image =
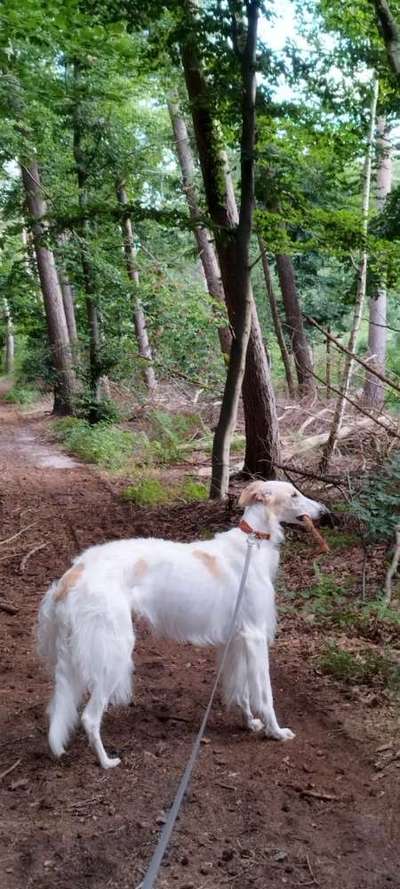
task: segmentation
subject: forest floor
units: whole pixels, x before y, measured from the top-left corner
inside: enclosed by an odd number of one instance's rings
[[[140,883],[206,705],[214,671],[213,652],[155,640],[144,627],[140,630],[136,656],[136,693],[134,706],[110,711],[103,722],[107,749],[122,756],[122,766],[110,772],[101,771],[80,731],[63,760],[53,762],[47,749],[45,709],[51,686],[35,654],[34,629],[39,601],[48,583],[63,572],[79,549],[108,539],[150,534],[185,540],[226,528],[237,519],[230,506],[205,503],[141,509],[121,500],[119,482],[90,467],[70,461],[45,437],[48,420],[42,413],[25,416],[0,401],[1,538],[0,543],[0,597],[19,609],[14,615],[0,610],[1,725],[0,730],[0,887],[8,889],[132,889]],[[312,617],[293,607],[283,593],[278,596],[283,612],[273,656],[273,681],[279,719],[297,733],[294,741],[284,745],[247,734],[234,713],[226,715],[218,704],[214,707],[189,794],[157,886],[184,889],[311,887],[326,889],[381,889],[400,886],[400,770],[399,711],[395,700],[383,690],[346,685],[322,674],[315,659],[328,634]],[[281,585],[292,591],[307,589],[314,579],[310,544],[293,537],[284,547]],[[330,556],[324,557],[323,569],[330,577],[355,576],[362,563],[362,548],[351,536],[338,533]]]

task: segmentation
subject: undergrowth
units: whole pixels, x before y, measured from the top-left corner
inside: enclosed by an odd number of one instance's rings
[[[400,690],[400,666],[386,650],[382,653],[372,649],[365,649],[354,653],[338,646],[336,642],[331,642],[325,647],[318,660],[320,668],[323,672],[344,683],[356,685],[377,685],[386,687],[390,690],[397,692]]]
[[[135,441],[132,433],[121,429],[117,426],[103,422],[93,425],[82,419],[68,417],[54,423],[57,438],[73,453],[83,460],[101,465],[110,470],[122,469],[133,455]]]
[[[9,403],[16,404],[22,406],[29,406],[40,400],[41,394],[37,388],[32,387],[15,383],[4,396],[4,400]]]
[[[130,485],[123,491],[123,498],[141,506],[148,506],[161,505],[175,501],[188,502],[198,502],[208,499],[208,492],[206,486],[194,479],[188,478],[181,484],[171,484],[163,483],[158,479],[148,477],[140,480],[135,483]]]

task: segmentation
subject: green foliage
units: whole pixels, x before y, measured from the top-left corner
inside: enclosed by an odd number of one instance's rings
[[[38,389],[32,388],[16,382],[3,397],[5,401],[23,406],[28,406],[40,400],[41,394]]]
[[[140,506],[151,506],[160,505],[175,501],[196,502],[203,501],[208,499],[208,492],[206,487],[202,484],[190,478],[186,478],[182,484],[174,484],[162,483],[159,479],[148,476],[128,486],[123,493],[124,498]]]
[[[329,643],[324,650],[319,658],[319,665],[322,671],[339,681],[349,684],[362,685],[376,685],[383,686],[398,692],[400,688],[400,665],[388,654],[379,652],[373,649],[366,649],[354,654],[340,647],[335,643]]]
[[[193,448],[195,439],[204,428],[201,418],[197,415],[173,414],[160,410],[150,412],[148,416],[149,424],[149,452],[155,463],[166,464],[180,462]]]
[[[55,422],[54,426],[58,439],[74,454],[84,460],[101,465],[110,470],[114,471],[122,469],[132,457],[135,441],[133,434],[110,424],[101,422],[93,426],[83,419],[69,417]]]
[[[400,523],[400,453],[396,452],[377,472],[371,473],[363,480],[359,491],[355,496],[351,505],[351,511],[356,514],[363,523],[370,541],[380,542],[391,538],[396,525]]]
[[[155,478],[149,477],[140,480],[135,483],[128,486],[124,491],[122,496],[127,500],[134,503],[139,506],[151,506],[162,505],[171,501],[173,497],[170,487]]]
[[[181,489],[181,495],[184,500],[189,502],[196,501],[204,501],[208,499],[208,489],[204,484],[188,477],[183,483]]]

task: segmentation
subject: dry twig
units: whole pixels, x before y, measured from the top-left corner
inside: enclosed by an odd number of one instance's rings
[[[9,537],[2,540],[0,540],[0,546],[10,542],[14,540],[20,536],[38,522],[34,521],[20,530],[20,531]]]
[[[4,778],[17,768],[20,764],[22,759],[18,759],[15,763],[0,774],[0,781]]]
[[[21,561],[20,566],[20,571],[22,574],[30,558],[36,553],[47,546],[48,546],[48,541],[43,543],[39,544],[33,548],[25,555]]]

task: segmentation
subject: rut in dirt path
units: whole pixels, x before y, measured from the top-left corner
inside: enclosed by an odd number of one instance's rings
[[[100,771],[80,732],[61,762],[52,762],[47,750],[45,709],[51,687],[37,660],[33,634],[39,600],[48,583],[63,572],[80,549],[102,540],[149,534],[185,540],[227,527],[236,519],[225,505],[205,504],[157,509],[134,509],[119,498],[120,482],[108,481],[90,467],[50,468],[32,463],[18,443],[33,434],[36,446],[48,447],[44,437],[47,421],[40,416],[26,420],[0,403],[1,540],[30,528],[0,549],[0,594],[19,609],[16,615],[0,614],[1,725],[0,730],[0,774],[14,764],[15,768],[0,783],[0,886],[5,889],[129,889],[140,881],[202,715],[214,672],[214,656],[209,651],[159,642],[141,628],[135,659],[137,669],[135,706],[109,711],[103,729],[108,749],[122,756],[122,765],[111,774]],[[269,889],[317,885],[324,889],[399,889],[399,771],[396,762],[377,770],[378,747],[392,743],[396,753],[396,737],[378,732],[382,713],[377,704],[375,733],[360,704],[316,674],[308,655],[308,638],[293,619],[285,620],[272,654],[274,687],[279,717],[298,733],[294,741],[285,745],[266,741],[243,732],[236,715],[214,708],[190,792],[158,884],[159,889],[219,889],[223,887]],[[46,544],[24,564],[25,555],[41,544]],[[284,558],[290,571],[289,551]]]

